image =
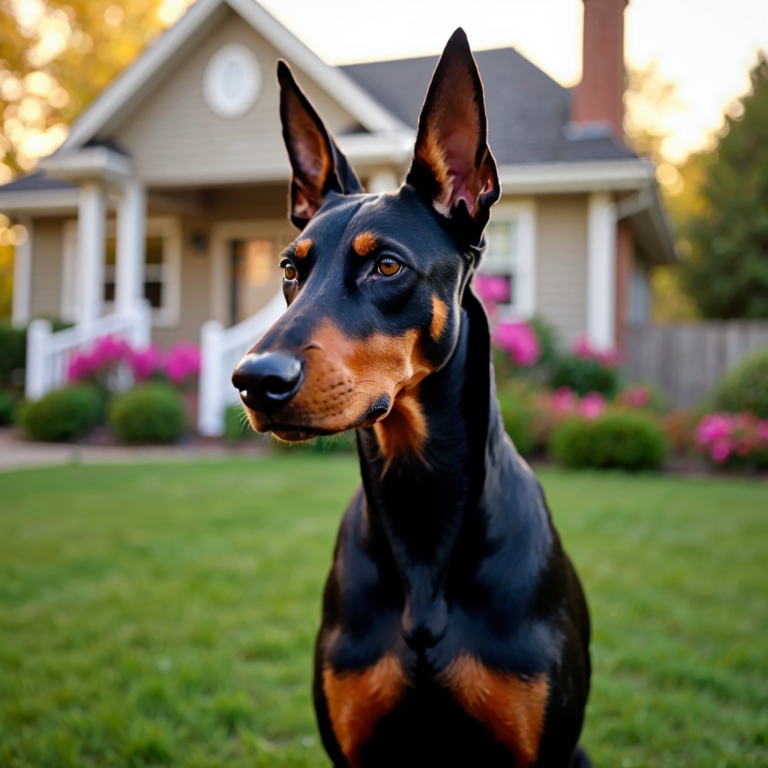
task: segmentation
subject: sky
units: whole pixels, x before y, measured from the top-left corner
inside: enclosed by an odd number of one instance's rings
[[[463,26],[474,49],[513,46],[560,83],[570,87],[581,78],[582,0],[342,0],[260,0],[261,4],[328,63],[335,64],[438,53],[456,27]],[[679,162],[690,152],[711,145],[713,133],[722,125],[724,110],[749,89],[748,69],[755,63],[758,49],[768,50],[768,0],[631,0],[626,12],[626,56],[629,67],[641,69],[655,60],[660,77],[677,85],[678,108],[658,118],[672,134],[664,147],[670,161]]]

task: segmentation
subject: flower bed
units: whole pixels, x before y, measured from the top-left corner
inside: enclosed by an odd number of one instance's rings
[[[716,465],[735,468],[757,468],[768,467],[768,419],[761,419],[750,413],[735,414],[724,412],[717,412],[706,415],[702,418],[695,430],[695,441],[698,449]]]

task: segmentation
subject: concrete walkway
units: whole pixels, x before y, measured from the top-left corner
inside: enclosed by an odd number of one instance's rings
[[[206,440],[198,438],[186,444],[165,446],[84,445],[73,443],[38,443],[25,440],[20,432],[13,428],[0,428],[0,472],[29,467],[55,466],[72,464],[137,463],[160,461],[188,461],[204,459],[222,459],[236,457],[258,457],[269,450],[268,443],[261,440],[245,440],[235,446],[229,445],[220,440]]]

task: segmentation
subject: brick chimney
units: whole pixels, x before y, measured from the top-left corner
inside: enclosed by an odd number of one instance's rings
[[[624,47],[624,12],[629,0],[584,0],[583,63],[583,78],[574,90],[571,107],[571,121],[577,125],[572,127],[588,132],[600,124],[610,126],[618,140],[624,140],[623,122],[624,112],[623,98],[625,84]]]

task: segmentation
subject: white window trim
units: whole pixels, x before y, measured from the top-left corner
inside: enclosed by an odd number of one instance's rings
[[[502,320],[529,319],[536,313],[536,198],[527,198],[498,203],[493,209],[492,221],[496,224],[516,221],[516,262],[514,270],[515,282],[515,294],[513,303],[499,306],[499,312]]]
[[[149,217],[146,222],[146,237],[163,237],[166,242],[164,246],[163,283],[163,307],[152,309],[152,326],[157,327],[174,327],[180,322],[181,290],[182,229],[180,220],[175,217]],[[78,240],[77,219],[64,222],[63,233],[62,293],[61,298],[62,318],[69,322],[76,322],[78,309],[77,302],[77,248]],[[107,238],[115,238],[117,232],[116,219],[107,220],[106,233]],[[111,311],[114,306],[112,302],[103,302],[102,311]]]
[[[217,222],[212,225],[210,237],[211,245],[210,302],[210,317],[230,327],[230,314],[231,242],[237,240],[262,239],[291,242],[297,235],[296,231],[286,220],[268,220],[252,221],[233,221]],[[278,270],[277,260],[274,268]]]

